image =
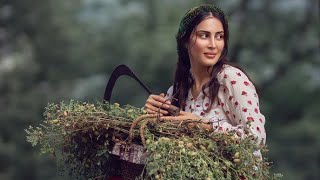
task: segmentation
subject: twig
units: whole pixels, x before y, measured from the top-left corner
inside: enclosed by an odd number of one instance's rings
[[[131,144],[133,136],[133,133],[134,129],[138,123],[147,118],[151,118],[156,117],[156,114],[147,114],[145,115],[140,116],[135,120],[133,121],[129,131],[128,144]]]
[[[157,120],[158,119],[154,118],[152,119],[148,119],[145,121],[144,121],[140,127],[140,133],[141,141],[144,147],[146,147],[146,142],[145,133],[145,129],[148,123],[151,122],[155,123]]]

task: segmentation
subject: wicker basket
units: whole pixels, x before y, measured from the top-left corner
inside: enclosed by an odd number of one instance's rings
[[[143,170],[144,166],[144,165],[132,163],[127,161],[122,160],[120,161],[121,171],[121,175],[123,180],[133,180],[140,176]]]

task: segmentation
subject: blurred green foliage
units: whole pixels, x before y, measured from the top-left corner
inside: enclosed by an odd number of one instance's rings
[[[267,142],[270,150],[269,157],[274,163],[275,172],[282,172],[285,179],[319,179],[319,166],[320,132],[319,109],[320,103],[319,4],[317,0],[294,1],[288,0],[270,1],[266,0],[256,1],[252,0],[234,1],[183,1],[157,0],[153,1],[143,0],[68,0],[0,0],[0,175],[0,179],[62,179],[56,175],[56,166],[54,160],[49,157],[41,156],[26,142],[24,129],[30,124],[35,125],[42,121],[42,114],[47,103],[73,99],[87,101],[102,100],[105,86],[110,74],[117,64],[127,64],[150,88],[155,93],[165,92],[172,83],[176,60],[175,34],[178,28],[179,21],[188,9],[203,2],[213,2],[224,10],[230,19],[230,41],[229,58],[243,67],[254,81],[260,91],[261,111],[265,114],[267,121],[266,125],[268,136]],[[117,83],[113,92],[112,101],[143,107],[147,94],[139,85],[128,78],[122,77]]]

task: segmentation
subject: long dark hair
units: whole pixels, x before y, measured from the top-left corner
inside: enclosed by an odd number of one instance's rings
[[[206,111],[210,110],[214,101],[217,96],[220,86],[219,81],[218,83],[217,75],[221,70],[225,64],[232,65],[228,61],[226,57],[228,52],[228,43],[229,33],[227,20],[224,14],[220,9],[213,5],[209,4],[205,4],[192,9],[188,11],[181,21],[180,25],[179,30],[176,36],[177,46],[178,59],[173,86],[173,93],[176,97],[172,97],[178,100],[171,102],[184,110],[189,89],[192,87],[193,81],[190,71],[191,66],[187,48],[186,45],[190,38],[190,36],[199,23],[207,17],[211,15],[215,17],[220,20],[223,26],[224,32],[224,48],[220,57],[217,63],[213,67],[211,73],[211,77],[210,81],[205,84],[202,88],[202,92],[208,97],[210,97],[210,101],[209,106]],[[203,89],[209,88],[208,95]]]

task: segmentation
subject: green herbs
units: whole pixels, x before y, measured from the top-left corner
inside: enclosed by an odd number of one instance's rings
[[[110,154],[111,149],[114,143],[111,139],[117,139],[121,141],[125,140],[129,131],[132,121],[144,113],[143,110],[129,105],[121,108],[117,103],[113,104],[105,103],[92,104],[75,101],[71,101],[67,103],[62,102],[58,104],[48,104],[44,113],[45,120],[37,127],[30,126],[26,131],[27,135],[27,140],[33,146],[40,145],[40,150],[41,154],[51,154],[56,158],[58,167],[59,174],[64,175],[70,175],[76,178],[86,177],[86,178],[112,175],[113,174],[118,174],[118,169],[114,169],[111,165],[113,163]]]
[[[39,145],[41,154],[51,154],[56,158],[59,174],[70,175],[76,179],[104,179],[112,175],[120,174],[120,170],[116,165],[118,160],[110,154],[115,143],[119,143],[130,146],[131,143],[139,144],[144,146],[148,155],[144,171],[139,179],[276,179],[279,175],[271,175],[269,163],[265,158],[255,156],[253,152],[259,149],[263,152],[268,149],[263,145],[257,146],[255,138],[248,133],[246,138],[241,139],[232,132],[226,133],[213,133],[201,128],[197,122],[191,120],[179,121],[160,121],[156,115],[148,115],[141,109],[128,105],[122,107],[118,104],[100,103],[92,104],[76,101],[72,101],[68,103],[48,104],[44,113],[45,120],[37,127],[30,126],[26,131],[28,141],[34,146]],[[191,129],[189,123],[193,124]]]
[[[206,138],[192,137],[183,137],[175,139],[171,139],[166,137],[162,137],[148,145],[147,149],[150,154],[146,169],[148,176],[154,179],[244,179],[277,179],[274,176],[269,174],[269,166],[268,162],[260,157],[256,157],[253,153],[255,149],[251,142],[248,138],[242,140],[232,141],[234,136],[231,134],[213,134]]]

